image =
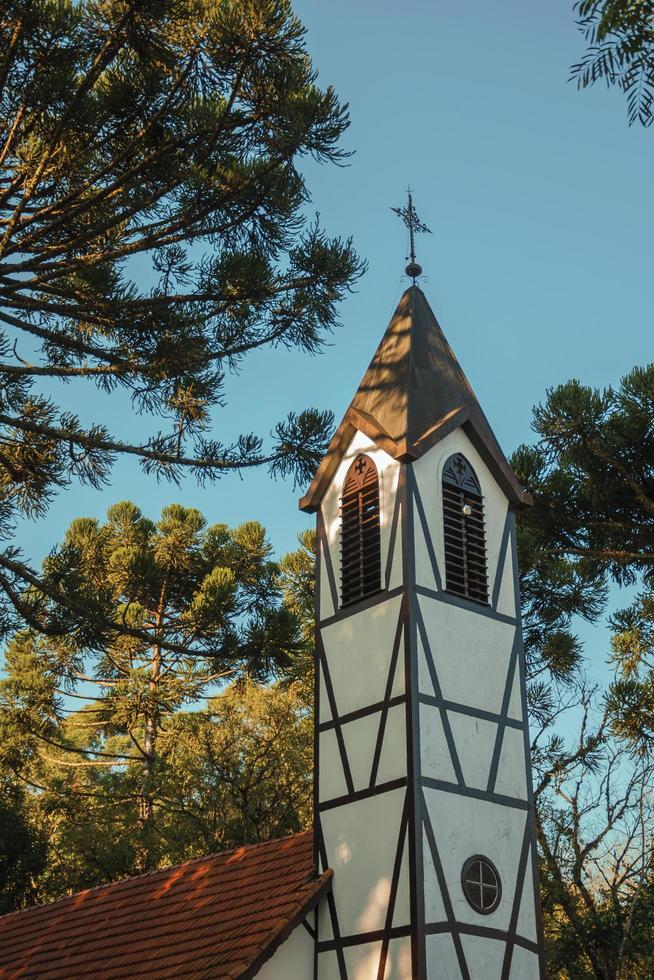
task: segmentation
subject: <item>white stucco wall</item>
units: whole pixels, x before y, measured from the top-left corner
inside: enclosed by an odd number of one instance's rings
[[[312,980],[314,972],[314,941],[303,925],[298,925],[287,939],[263,965],[256,975],[259,980]],[[311,923],[314,917],[312,912],[310,919]]]
[[[346,935],[371,932],[382,928],[385,922],[401,820],[405,791],[400,789],[383,794],[383,798],[374,796],[323,812],[321,819],[329,867],[334,869],[333,894],[337,905],[342,932]],[[408,871],[405,860],[399,881],[394,920],[398,924],[406,924],[409,920]]]
[[[517,980],[539,980],[540,976],[538,958],[533,952],[520,947],[515,947],[513,953],[511,968],[511,977]]]
[[[329,670],[339,714],[342,715],[367,705],[377,703],[383,699],[390,668],[391,658],[402,596],[398,595],[359,612],[354,612],[349,616],[326,627],[321,631],[323,642],[329,658]],[[396,670],[394,687],[395,693],[403,693],[404,683],[402,669]],[[329,709],[328,699],[321,697],[321,722],[327,720],[322,713],[323,708]]]
[[[448,700],[497,714],[500,712],[515,630],[513,625],[481,616],[474,611],[420,596],[419,604],[443,697]],[[422,639],[419,634],[418,641],[419,657],[417,661],[420,693],[433,694],[434,690],[422,647]]]

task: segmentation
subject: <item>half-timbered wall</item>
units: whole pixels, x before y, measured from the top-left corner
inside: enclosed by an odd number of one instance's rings
[[[319,749],[316,785],[318,814],[317,835],[321,842],[320,864],[334,868],[333,893],[320,907],[318,938],[318,977],[322,980],[377,977],[382,948],[389,976],[410,978],[411,972],[407,780],[407,738],[405,684],[405,636],[402,626],[406,605],[403,588],[401,500],[397,489],[401,466],[361,433],[356,434],[325,496],[318,521],[320,556],[318,583],[318,699]],[[379,472],[382,591],[342,610],[338,593],[340,546],[339,500],[343,482],[352,460],[361,452],[371,456]]]
[[[334,868],[333,893],[321,906],[318,919],[317,980],[407,980],[411,977],[534,980],[540,976],[535,889],[535,852],[525,716],[522,648],[516,601],[514,524],[506,499],[468,437],[459,428],[412,464],[399,463],[359,432],[355,435],[324,497],[318,517],[319,559],[317,594],[317,725],[316,832],[318,865]],[[477,474],[484,498],[488,555],[489,605],[445,593],[441,487],[442,467],[453,452],[463,452]],[[341,610],[339,593],[339,499],[346,472],[358,453],[370,454],[380,475],[382,591]],[[496,866],[503,892],[497,909],[486,916],[470,907],[460,885],[464,860],[481,853]]]
[[[425,900],[426,969],[429,977],[510,977],[523,980],[540,977],[535,889],[536,863],[528,747],[523,700],[523,658],[514,566],[514,521],[505,497],[466,434],[459,428],[409,467],[412,500],[415,558],[415,637],[418,669],[419,756]],[[445,593],[442,498],[439,491],[444,463],[459,451],[473,466],[482,488],[486,518],[489,589],[488,606]],[[463,863],[477,853],[486,856],[499,871],[503,894],[496,910],[484,916],[469,905],[460,886]]]

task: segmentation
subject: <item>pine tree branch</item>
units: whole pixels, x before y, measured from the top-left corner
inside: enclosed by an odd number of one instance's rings
[[[138,759],[127,757],[121,762],[107,762],[96,760],[89,760],[82,762],[77,762],[67,761],[52,757],[41,750],[37,751],[41,758],[50,763],[67,768],[76,768],[105,767],[114,768],[118,765],[126,765],[140,763]]]
[[[119,686],[120,682],[113,679],[92,677],[73,670],[70,668],[65,668],[65,673],[69,678],[78,680],[83,682],[95,684],[99,686],[106,687]]]
[[[54,601],[58,605],[67,609],[85,621],[88,617],[88,610],[80,603],[75,602],[70,596],[60,593],[26,566],[9,558],[6,554],[0,553],[0,566],[3,566],[14,575]],[[45,621],[32,615],[29,605],[12,588],[6,576],[0,574],[0,584],[10,598],[17,611],[34,629],[46,635],[59,636],[58,632],[49,628]],[[117,623],[113,620],[102,618],[98,625],[109,633],[134,637],[150,645],[152,640],[151,635],[141,630]],[[195,653],[183,645],[167,640],[162,640],[162,648],[170,652],[192,657]],[[105,683],[92,678],[80,675],[79,679],[99,683]],[[107,685],[119,684],[117,681],[106,681]]]
[[[0,320],[23,331],[62,348],[72,350],[81,355],[92,356],[105,361],[130,368],[130,362],[121,360],[114,352],[81,341],[77,338],[56,330],[51,330],[37,325],[29,321],[15,317],[5,311],[0,310]]]
[[[0,167],[3,166],[8,155],[11,151],[13,143],[23,119],[26,108],[24,102],[16,113],[14,120],[6,138],[5,143],[0,152]],[[13,213],[13,206],[8,210]],[[5,195],[2,200],[6,200]]]
[[[131,374],[137,375],[143,371],[144,365],[134,365],[130,367],[118,364],[96,365],[90,365],[86,364],[75,367],[59,366],[54,365],[50,366],[35,365],[28,363],[21,365],[16,365],[0,362],[0,375],[4,374],[13,377],[28,377],[73,378],[109,377],[113,376],[121,378]]]
[[[108,799],[105,794],[94,793],[77,789],[74,794],[77,796],[99,800],[103,805],[110,806],[120,806],[128,802],[132,802],[138,798],[138,794],[133,794],[115,799],[114,798]],[[58,791],[31,780],[14,767],[8,766],[16,777],[30,787],[51,795],[58,796],[68,804],[70,798],[68,791]]]
[[[67,211],[57,222],[39,226],[39,237],[52,235],[64,220],[68,220],[71,212],[70,205],[82,196],[83,205],[71,211],[76,218],[96,208],[110,198],[130,188],[138,187],[141,174],[155,169],[164,157],[173,151],[182,149],[190,134],[186,133],[161,145],[156,152],[145,158],[136,158],[138,162],[91,198],[84,197],[84,193],[91,187],[90,183],[78,189],[75,193],[57,202],[57,206]],[[158,111],[116,158],[112,159],[105,169],[94,175],[95,184],[116,169],[117,163],[128,158],[137,145],[142,142],[159,121],[186,79],[193,65],[192,60],[180,75],[177,82]],[[247,48],[229,95],[226,106],[215,129],[211,140],[206,141],[204,156],[200,161],[207,160],[219,137],[223,133],[239,93],[252,51],[252,43]],[[179,183],[179,178],[168,183],[158,195],[143,199],[139,209],[143,211],[152,206]],[[22,243],[28,249],[35,239],[28,239]],[[101,233],[108,232],[113,225],[101,228]],[[34,220],[42,220],[43,214],[36,214]],[[237,192],[225,196],[225,203]],[[242,126],[246,120],[241,120]]]
[[[83,432],[33,422],[27,419],[0,413],[0,424],[16,429],[40,435],[59,443],[68,443],[86,450],[94,450],[131,455],[163,465],[177,466],[207,470],[239,470],[273,463],[277,458],[277,454],[263,455],[259,454],[249,459],[241,458],[188,457],[155,450],[145,446],[139,446],[88,434]]]
[[[649,566],[654,564],[654,553],[643,553],[626,550],[595,548],[591,546],[587,547],[573,547],[565,545],[564,549],[566,553],[579,557],[593,559],[597,561],[608,561],[641,566]],[[561,553],[561,548],[545,552],[551,557],[558,557]]]
[[[17,225],[23,210],[30,202],[48,163],[51,154],[74,110],[83,96],[87,93],[100,76],[101,72],[107,68],[125,40],[120,38],[120,34],[128,22],[130,12],[129,7],[117,24],[108,34],[94,60],[79,84],[64,112],[60,116],[57,124],[43,150],[40,161],[36,165],[32,174],[27,182],[21,199],[17,205],[5,232],[0,241],[0,259],[5,254],[7,246]]]
[[[131,756],[124,754],[115,754],[93,749],[82,749],[65,745],[50,739],[41,733],[29,729],[29,734],[42,741],[62,751],[77,754],[85,755],[89,754],[109,759],[117,760],[138,761]]]
[[[11,38],[4,55],[0,69],[0,93],[3,92],[16,51],[23,32],[24,24],[24,14],[17,18]]]
[[[64,218],[72,214],[77,218],[103,203],[114,194],[125,189],[125,182],[131,172],[134,178],[133,186],[137,186],[136,179],[146,164],[148,169],[153,169],[161,155],[139,160],[139,162],[122,174],[111,183],[105,185],[93,196],[88,196],[88,192],[116,170],[119,164],[134,154],[138,160],[137,149],[161,121],[166,111],[172,107],[174,97],[179,93],[193,66],[193,61],[189,63],[157,110],[149,119],[146,125],[138,130],[117,156],[111,158],[105,166],[93,174],[92,179],[80,185],[72,192],[56,200],[49,205],[35,212],[33,220],[41,222],[54,212],[60,221],[41,225],[42,230],[49,235],[55,232]],[[103,143],[93,144],[96,152],[103,148]],[[179,144],[181,140],[169,141],[169,146]],[[81,198],[82,206],[72,207]]]
[[[41,268],[41,278],[72,273],[81,266],[85,268],[100,263],[115,263],[140,253],[184,241],[192,242],[197,238],[226,235],[252,218],[265,201],[269,190],[265,186],[264,178],[278,171],[292,159],[296,148],[292,147],[273,159],[256,173],[249,183],[264,182],[264,190],[246,212],[239,214],[229,221],[212,226],[205,226],[202,222],[218,208],[213,201],[201,208],[196,205],[178,212],[174,220],[170,215],[166,221],[138,226],[130,230],[129,237],[138,236],[136,241],[110,250],[103,242],[103,248],[92,253],[79,254],[75,260],[51,264],[50,259],[60,252],[66,254],[93,243],[118,225],[125,226],[136,215],[147,211],[178,185],[179,177],[165,189],[142,198],[128,209],[113,216],[111,220],[74,239],[69,239],[59,248],[48,248],[45,255],[46,261],[29,259],[19,263],[3,263],[5,273],[20,274]],[[31,241],[21,240],[12,248],[6,248],[6,255],[29,252]],[[224,196],[222,203],[228,203],[231,198],[240,195],[248,185],[234,186],[230,194]],[[312,119],[296,142],[301,144],[311,130]]]
[[[131,730],[129,730],[127,734],[143,758],[147,760],[148,756],[146,752],[137,739],[136,739]]]

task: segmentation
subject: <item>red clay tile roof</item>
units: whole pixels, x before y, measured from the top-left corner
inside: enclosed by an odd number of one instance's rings
[[[0,978],[35,977],[62,980],[90,977],[99,980],[114,978],[236,978],[252,976],[331,885],[331,870],[314,878],[311,831],[266,843],[248,846],[85,891],[56,902],[0,917]]]

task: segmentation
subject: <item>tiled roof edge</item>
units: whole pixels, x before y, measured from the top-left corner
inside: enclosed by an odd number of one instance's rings
[[[322,896],[331,889],[332,884],[333,872],[332,868],[327,868],[315,881],[308,883],[304,888],[311,886],[309,893],[298,905],[290,917],[279,922],[266,940],[257,957],[252,961],[244,972],[232,975],[234,980],[251,980],[259,971],[265,962],[271,958],[276,951],[282,944],[301,923],[307,913],[315,907]]]
[[[264,841],[257,842],[202,856],[174,865],[169,865],[136,875],[131,875],[75,892],[70,895],[18,909],[0,916],[0,923],[8,919],[37,910],[48,908],[71,901],[81,895],[87,895],[117,886],[125,882],[139,880],[155,875],[173,871],[179,868],[186,867],[216,858],[226,857],[244,850],[250,851],[312,833],[311,829]]]

